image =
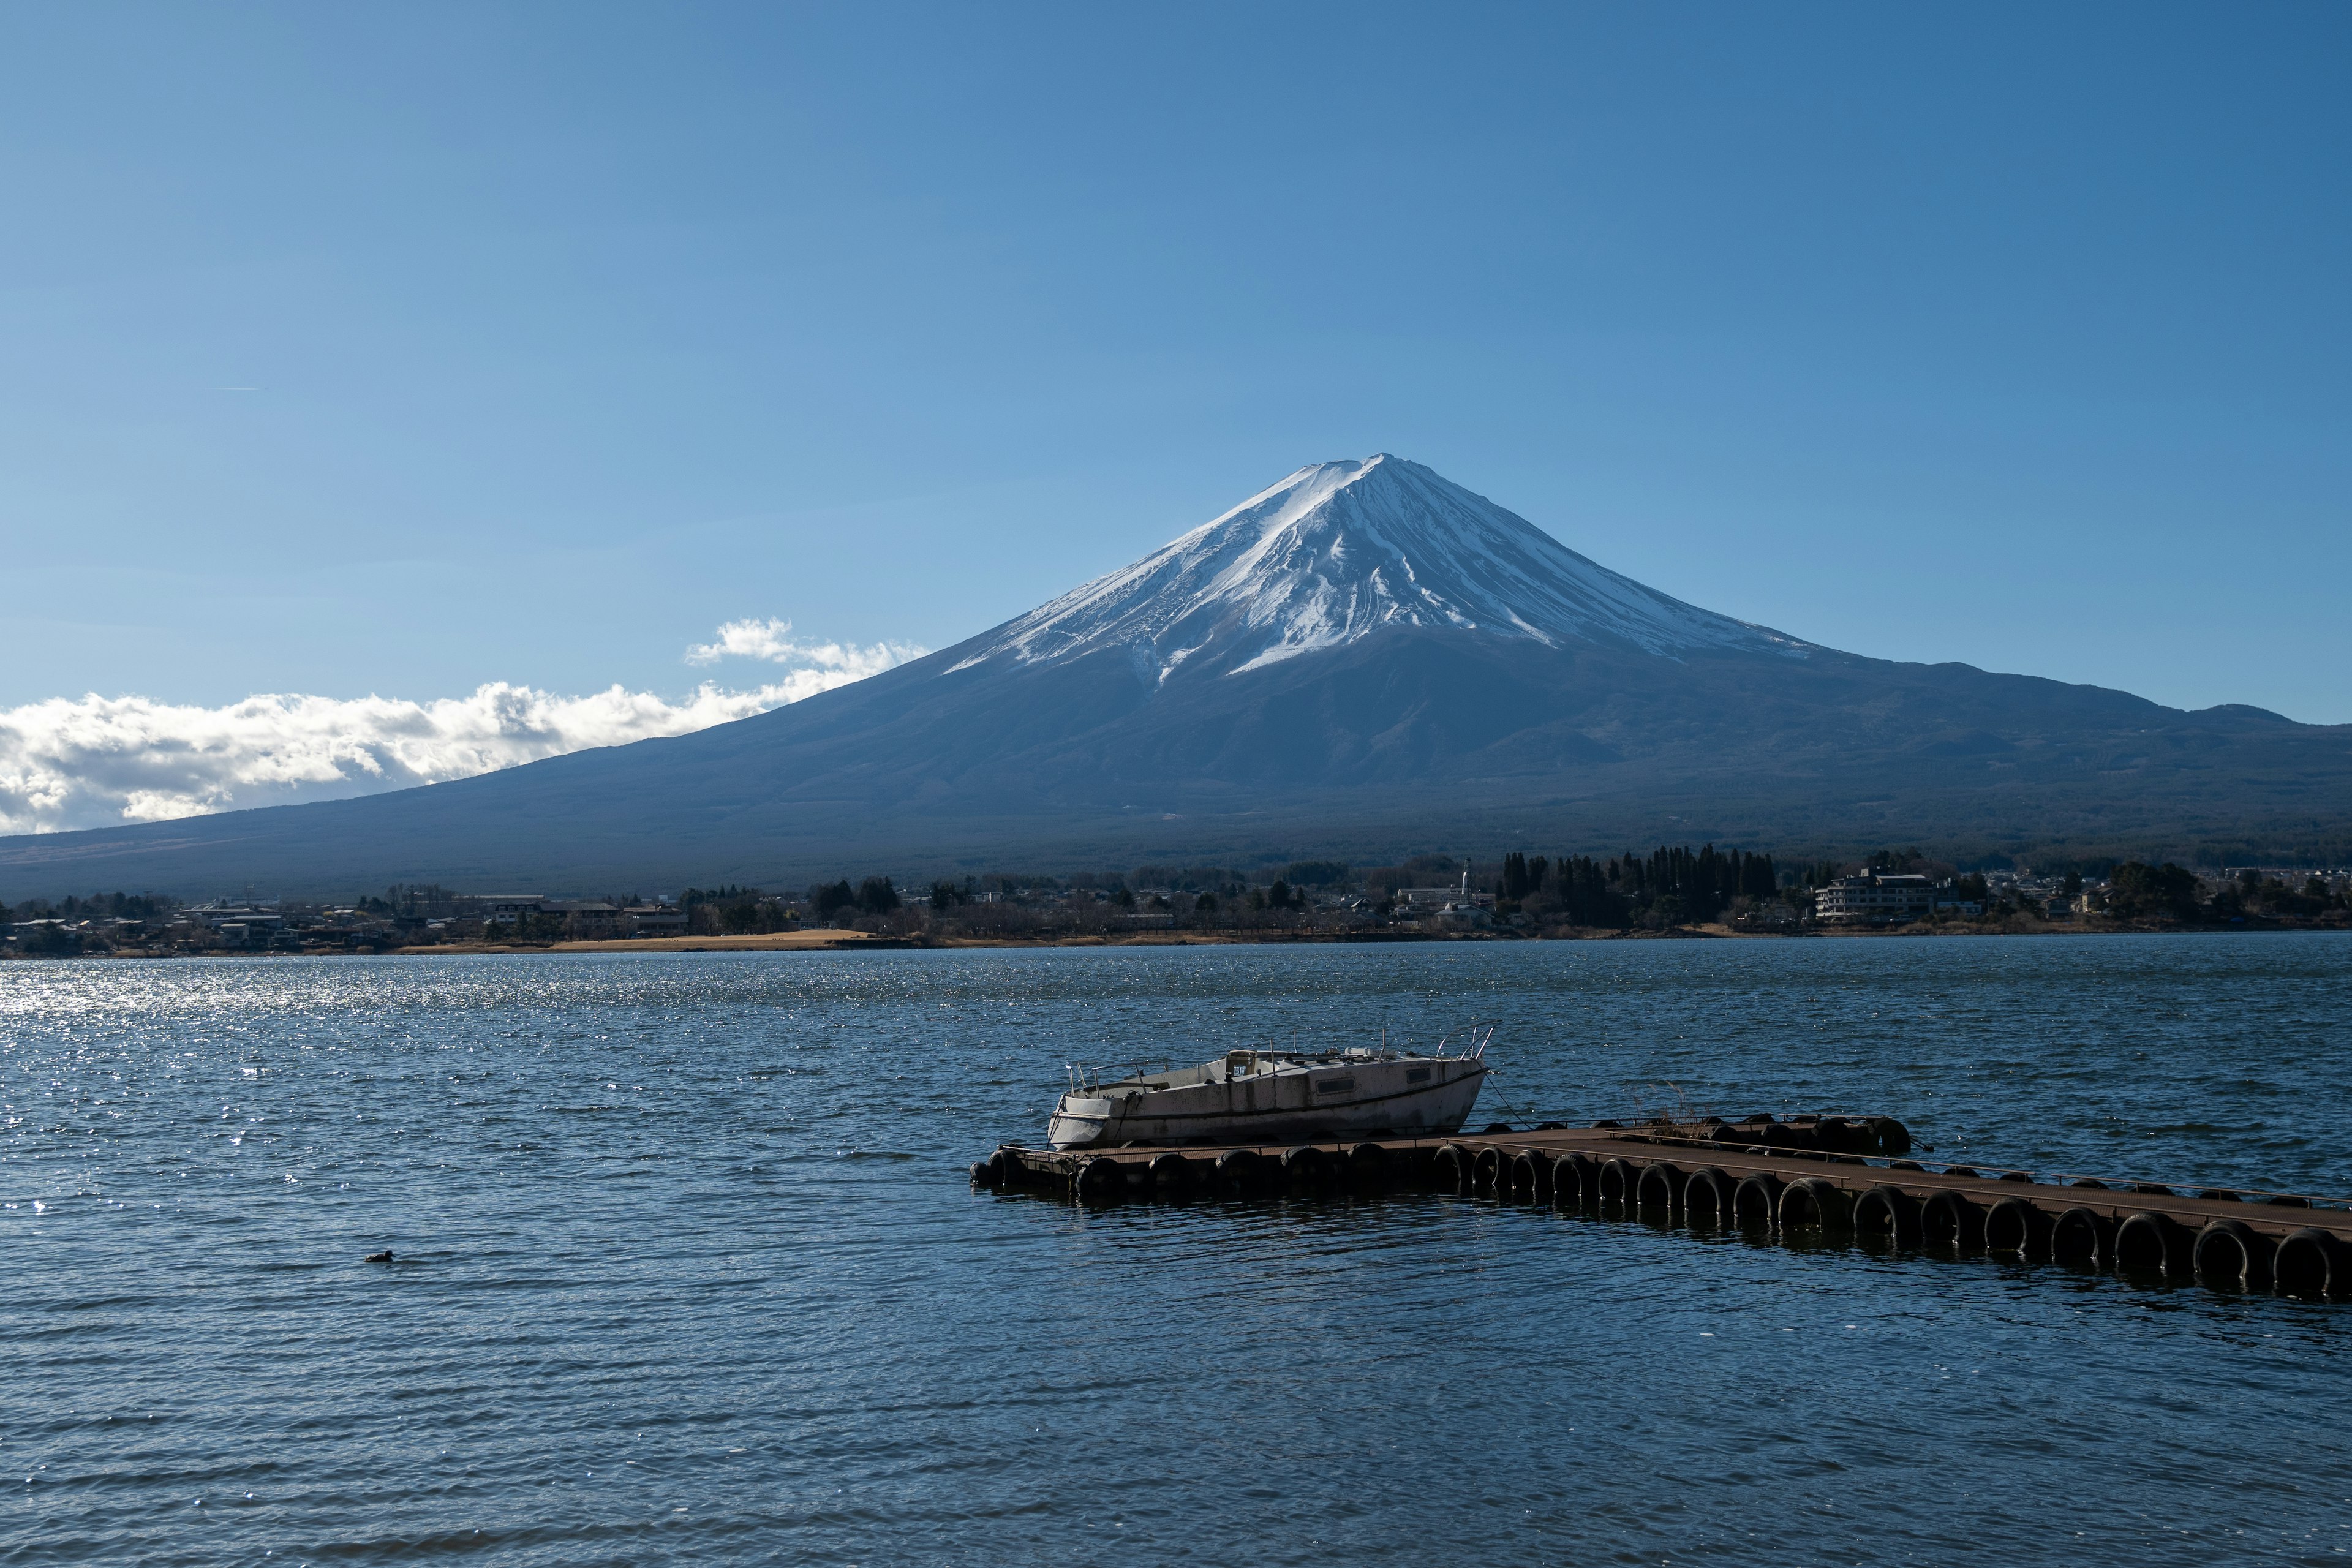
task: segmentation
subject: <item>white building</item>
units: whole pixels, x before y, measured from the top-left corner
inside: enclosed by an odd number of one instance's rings
[[[1838,879],[1816,893],[1815,916],[1823,924],[1899,924],[1926,917],[1931,910],[1934,894],[1928,877],[1917,874],[1884,875],[1866,873],[1859,876]]]

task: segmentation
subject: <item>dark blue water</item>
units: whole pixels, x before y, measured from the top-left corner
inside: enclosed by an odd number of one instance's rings
[[[1002,1136],[1035,1136],[1067,1061],[1193,1060],[1250,1040],[1427,1035],[1475,1016],[1500,1022],[1487,1115],[1602,1115],[1671,1103],[1720,1110],[1891,1110],[1944,1157],[2335,1193],[2352,1189],[2352,940],[2278,936],[64,963],[0,965],[1,1563],[2186,1563],[2335,1559],[2352,1550],[2352,1310],[2013,1266],[1787,1247],[1433,1197],[1097,1210],[969,1191],[961,1169]]]

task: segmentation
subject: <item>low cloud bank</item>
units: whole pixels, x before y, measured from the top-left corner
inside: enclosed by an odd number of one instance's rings
[[[719,626],[716,642],[688,649],[688,660],[699,666],[739,656],[792,667],[772,681],[738,691],[707,681],[679,701],[616,686],[590,695],[567,697],[503,682],[486,683],[466,697],[420,701],[373,697],[352,700],[270,693],[218,708],[167,704],[139,697],[55,699],[0,711],[0,834],[50,832],[180,817],[258,805],[340,798],[460,778],[579,750],[679,734],[771,710],[877,673],[925,650],[901,645],[855,646],[793,642],[788,622],[745,622]]]

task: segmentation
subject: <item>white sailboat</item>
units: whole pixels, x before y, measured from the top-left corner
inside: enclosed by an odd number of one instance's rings
[[[1486,1069],[1481,1058],[1494,1030],[1490,1027],[1462,1055],[1423,1054],[1365,1047],[1320,1051],[1237,1049],[1200,1067],[1133,1076],[1108,1082],[1091,1081],[1077,1068],[1048,1122],[1047,1141],[1055,1150],[1136,1144],[1243,1143],[1374,1134],[1432,1136],[1458,1131],[1474,1109]]]

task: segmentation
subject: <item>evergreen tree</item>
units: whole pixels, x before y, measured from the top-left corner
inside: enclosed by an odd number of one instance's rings
[[[2193,874],[2169,862],[2155,868],[2135,861],[2117,866],[2110,877],[2109,908],[2121,916],[2160,916],[2184,920],[2196,919],[2198,883]]]

